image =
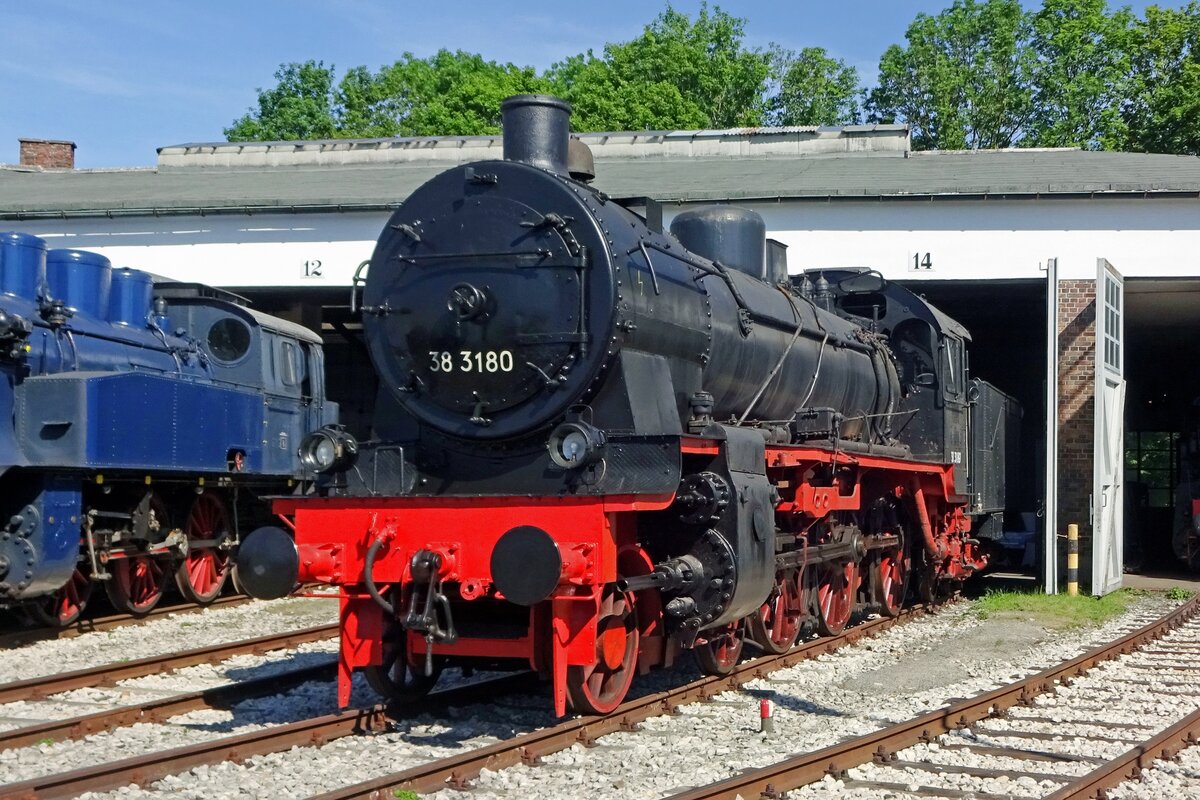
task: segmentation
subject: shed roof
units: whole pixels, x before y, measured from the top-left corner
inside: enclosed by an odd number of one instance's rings
[[[706,202],[726,200],[821,200],[1011,198],[1118,196],[1200,196],[1200,157],[1068,150],[1002,150],[998,151],[944,151],[865,157],[851,153],[812,155],[775,154],[752,157],[642,157],[597,159],[597,187],[614,196],[647,195],[664,202]],[[447,161],[405,161],[314,166],[165,168],[118,170],[43,171],[0,167],[0,219],[30,219],[55,217],[234,213],[286,211],[372,210],[394,207],[417,187],[447,167]]]

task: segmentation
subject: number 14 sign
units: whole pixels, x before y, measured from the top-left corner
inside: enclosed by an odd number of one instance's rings
[[[908,261],[908,270],[916,272],[929,272],[933,271],[933,264],[932,257],[930,252],[918,252],[910,254]]]

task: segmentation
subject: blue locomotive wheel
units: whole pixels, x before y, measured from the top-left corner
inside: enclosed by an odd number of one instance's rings
[[[67,582],[58,590],[52,594],[28,603],[23,609],[28,618],[35,624],[50,627],[68,627],[79,619],[89,600],[93,587],[90,577],[77,567]]]
[[[160,557],[145,553],[131,553],[120,557],[113,558],[106,564],[111,576],[105,583],[106,592],[115,609],[133,616],[142,616],[154,609],[162,598],[169,573],[169,562]],[[165,531],[170,529],[169,516],[166,505],[158,495],[154,495],[149,503],[154,524],[151,529]]]
[[[220,594],[230,573],[231,561],[228,551],[222,549],[218,546],[230,530],[227,508],[219,496],[210,491],[196,497],[183,528],[188,542],[188,554],[179,562],[175,572],[176,584],[182,596],[189,601],[201,605],[211,604]]]
[[[150,555],[139,554],[110,560],[107,566],[112,576],[104,585],[111,603],[118,611],[135,616],[145,615],[155,608],[162,597],[168,575],[165,562]]]

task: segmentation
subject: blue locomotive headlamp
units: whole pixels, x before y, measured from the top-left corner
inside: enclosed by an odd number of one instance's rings
[[[565,470],[575,469],[596,461],[600,456],[606,441],[606,436],[602,431],[584,422],[578,421],[568,421],[555,428],[550,437],[547,446],[551,460],[555,466]]]
[[[358,457],[359,447],[357,440],[340,425],[328,425],[308,434],[301,442],[298,452],[301,463],[306,470],[323,474],[344,472],[354,465]]]

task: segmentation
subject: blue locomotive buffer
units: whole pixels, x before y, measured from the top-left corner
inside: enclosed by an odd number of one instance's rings
[[[306,477],[296,451],[304,434],[337,422],[337,405],[325,400],[320,337],[303,327],[248,309],[233,296],[200,285],[159,282],[143,271],[113,268],[104,256],[85,251],[48,249],[43,239],[21,233],[0,233],[0,605],[59,591],[81,565],[96,578],[107,578],[104,564],[112,554],[147,553],[159,559],[184,558],[187,546],[185,534],[160,523],[171,514],[170,499],[187,502],[204,491],[273,493]]]

